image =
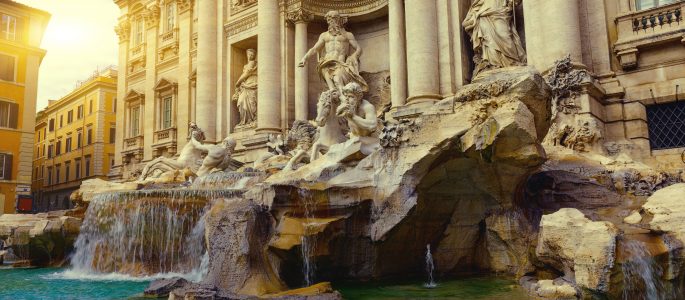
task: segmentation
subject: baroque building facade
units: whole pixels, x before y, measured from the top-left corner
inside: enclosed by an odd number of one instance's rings
[[[51,16],[46,12],[39,10],[8,0],[0,0],[0,214],[16,212],[18,197],[30,196],[33,145],[34,135],[33,131],[35,118],[38,75],[41,62],[46,53],[40,46],[44,33]]]
[[[341,17],[342,28],[353,34],[360,53],[354,53],[356,71],[366,84],[365,95],[384,119],[412,119],[439,100],[449,98],[485,70],[516,65],[529,65],[556,81],[551,84],[563,93],[553,97],[554,124],[545,142],[562,145],[577,151],[596,150],[616,158],[623,154],[673,169],[682,168],[685,145],[685,130],[682,124],[685,73],[685,24],[682,18],[685,1],[669,0],[530,0],[523,1],[391,0],[114,0],[122,12],[116,31],[120,38],[119,59],[118,105],[123,109],[117,116],[118,131],[113,178],[131,178],[137,176],[145,163],[161,156],[172,157],[190,140],[188,124],[192,122],[203,129],[207,142],[216,143],[230,136],[238,142],[232,157],[245,163],[257,160],[268,149],[269,134],[284,134],[296,120],[316,119],[318,95],[328,86],[324,74],[319,74],[322,53],[308,53],[329,30],[328,13],[335,10]],[[501,13],[501,18],[488,19],[485,10]],[[496,22],[506,22],[509,29],[503,32]],[[483,34],[499,37],[488,42],[482,39]],[[309,63],[300,63],[305,56],[310,56]]]
[[[113,66],[97,71],[87,79],[80,82],[74,90],[59,100],[51,100],[46,108],[38,112],[36,116],[32,187],[34,203],[34,211],[48,211],[71,208],[72,204],[69,198],[70,194],[79,188],[83,180],[98,178],[105,179],[114,162],[114,144],[116,135],[117,93],[117,71]]]

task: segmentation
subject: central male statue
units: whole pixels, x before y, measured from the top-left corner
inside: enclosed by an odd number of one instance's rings
[[[317,42],[305,55],[299,64],[299,67],[304,67],[308,59],[316,53],[319,55],[319,59],[317,69],[321,77],[325,80],[329,90],[336,89],[341,92],[344,86],[352,82],[359,84],[364,92],[368,91],[368,86],[366,82],[359,74],[359,58],[362,51],[353,34],[346,31],[343,27],[347,19],[341,16],[338,11],[329,11],[325,17],[328,24],[328,31],[322,33]],[[350,53],[353,47],[354,51]]]

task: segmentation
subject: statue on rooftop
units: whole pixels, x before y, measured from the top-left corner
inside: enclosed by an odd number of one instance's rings
[[[257,117],[257,69],[256,52],[253,48],[246,51],[248,61],[243,68],[243,72],[236,82],[235,85],[236,90],[232,99],[236,103],[240,117],[240,121],[238,126],[247,127],[254,125]]]
[[[363,91],[368,91],[368,86],[366,82],[359,73],[359,60],[362,50],[353,34],[347,31],[343,27],[348,18],[342,16],[336,11],[329,11],[325,17],[328,24],[328,30],[321,34],[317,42],[305,55],[299,63],[299,67],[304,67],[309,59],[316,53],[318,56],[318,64],[317,69],[319,74],[325,81],[329,90],[336,89],[340,92],[346,84],[353,82],[359,84]]]
[[[515,6],[520,4],[521,0],[474,0],[462,24],[467,33],[471,36],[474,52],[474,64],[475,62],[474,78],[482,71],[512,66],[526,65],[526,54],[515,26],[513,19]]]

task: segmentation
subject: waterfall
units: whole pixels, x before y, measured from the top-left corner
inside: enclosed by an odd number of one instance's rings
[[[303,205],[304,217],[304,221],[302,225],[303,231],[301,238],[302,269],[304,280],[304,285],[309,286],[313,284],[315,275],[315,270],[316,268],[314,259],[316,242],[316,235],[312,233],[310,229],[313,216],[313,200],[310,194],[304,189],[300,189],[298,192],[301,201]]]
[[[622,248],[624,257],[624,261],[622,265],[623,283],[622,299],[627,300],[639,300],[664,299],[663,291],[664,291],[661,278],[663,274],[663,270],[657,263],[654,258],[649,252],[645,244],[636,240],[627,240],[622,243]]]
[[[75,253],[71,260],[71,273],[82,274],[126,274],[139,277],[166,274],[180,275],[192,279],[200,279],[202,275],[203,259],[206,255],[204,239],[205,213],[209,207],[210,200],[218,197],[227,196],[236,191],[209,191],[185,190],[146,190],[103,194],[95,196],[89,206],[75,245]]]
[[[437,285],[434,280],[433,274],[434,268],[434,264],[431,252],[430,245],[431,244],[427,244],[427,248],[425,256],[426,270],[429,277],[429,281],[424,285],[424,287],[429,288],[435,288]]]

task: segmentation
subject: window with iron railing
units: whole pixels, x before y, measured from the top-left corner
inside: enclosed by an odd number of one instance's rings
[[[648,127],[650,143],[652,150],[668,149],[685,147],[685,101],[647,106]]]
[[[645,10],[678,2],[683,0],[635,0],[636,8],[638,10]]]

